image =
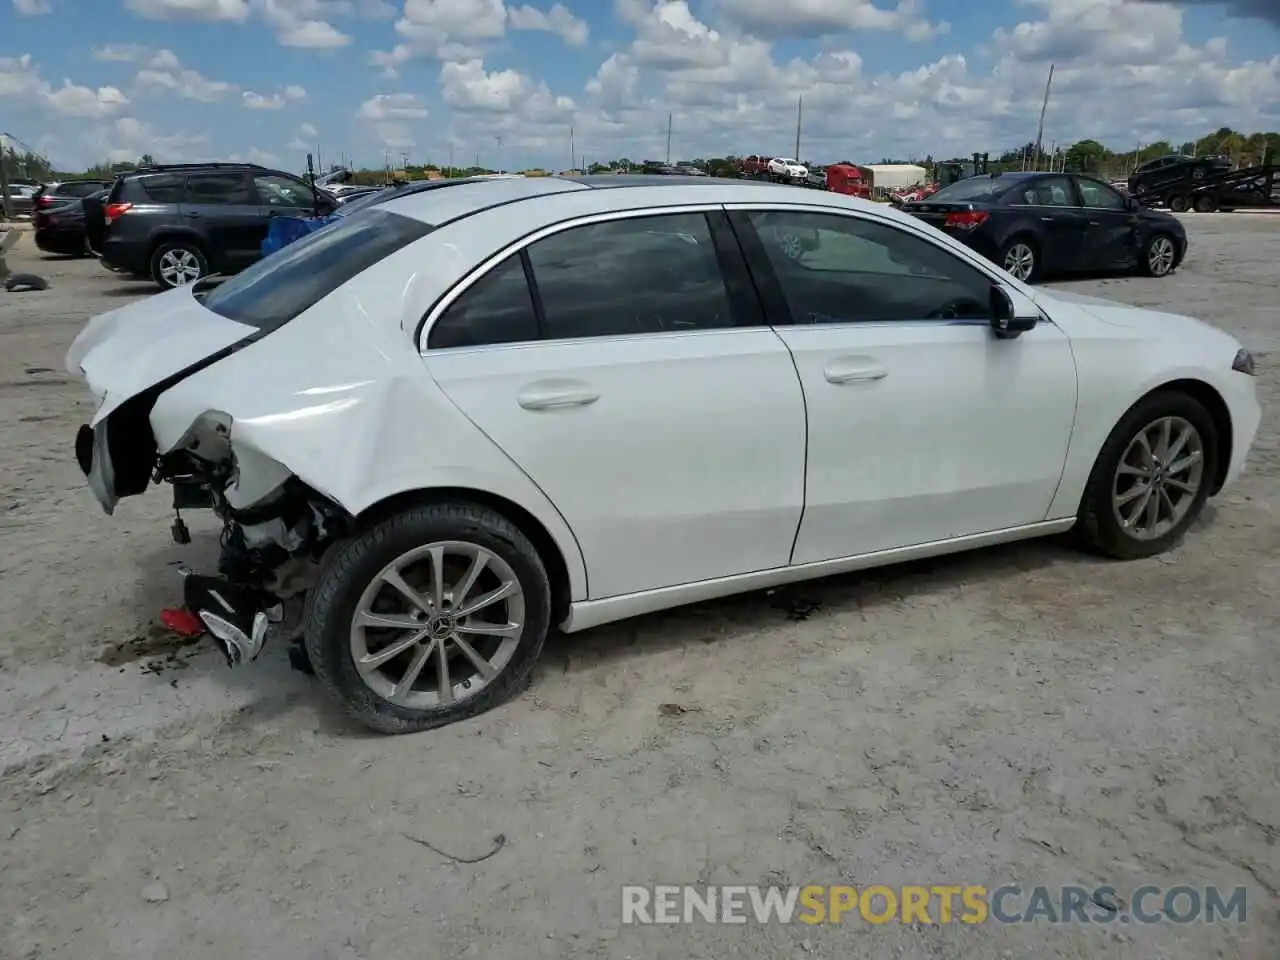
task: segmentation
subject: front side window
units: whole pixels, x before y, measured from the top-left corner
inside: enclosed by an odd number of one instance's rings
[[[375,207],[326,226],[264,258],[204,295],[203,306],[229,319],[269,332],[289,321],[368,268],[435,229],[429,224]]]
[[[928,199],[929,203],[942,202],[984,201],[993,200],[1011,189],[1011,181],[1007,178],[980,176],[957,181],[939,190]]]
[[[182,202],[190,204],[243,205],[256,203],[247,177],[241,173],[208,173],[188,175]]]
[[[554,339],[670,332],[735,326],[735,319],[707,220],[701,213],[637,217],[575,227],[534,242],[527,251],[543,313],[545,338]]]
[[[268,206],[301,209],[309,209],[314,205],[315,199],[309,188],[303,183],[278,174],[255,174],[253,179],[260,201]]]
[[[539,336],[539,327],[531,293],[520,256],[513,253],[463,292],[434,323],[428,337],[428,349],[468,347],[537,340]]]
[[[1110,187],[1098,181],[1086,178],[1079,178],[1077,182],[1085,207],[1119,210],[1124,209],[1125,204],[1124,198],[1116,191]]]
[[[748,213],[795,324],[899,321],[930,319],[989,319],[991,279],[950,252],[899,227],[839,215],[788,211]]]

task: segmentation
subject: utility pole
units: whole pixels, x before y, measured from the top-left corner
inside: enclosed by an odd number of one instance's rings
[[[800,163],[801,126],[802,122],[803,98],[801,95],[798,100],[794,159]]]
[[[569,131],[571,158],[570,170],[577,169],[576,160],[576,150],[574,138],[574,129],[571,124]]]
[[[449,167],[446,176],[452,177],[454,165],[454,145],[451,141],[449,145]]]
[[[1040,113],[1038,129],[1035,144],[1035,164],[1032,169],[1038,167],[1040,160],[1042,148],[1042,140],[1046,113],[1050,95],[1055,65],[1051,63]]]
[[[671,159],[672,122],[672,114],[668,113],[668,125],[666,143],[666,162],[669,166]]]
[[[8,219],[10,208],[8,175],[6,157],[7,151],[5,137],[0,134],[0,220]]]
[[[501,173],[502,171],[502,139],[501,135],[496,135],[495,138],[497,145],[497,149],[498,153],[497,158],[497,168],[496,172]]]

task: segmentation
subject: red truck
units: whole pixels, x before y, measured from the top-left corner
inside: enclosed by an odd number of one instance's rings
[[[769,179],[768,164],[771,157],[767,156],[750,155],[743,159],[740,171],[740,177],[750,179]]]

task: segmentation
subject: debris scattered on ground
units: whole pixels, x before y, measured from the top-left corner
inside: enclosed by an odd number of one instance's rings
[[[159,624],[150,626],[144,635],[138,635],[123,641],[112,642],[105,645],[98,658],[99,662],[109,666],[117,667],[137,661],[146,661],[142,668],[156,674],[166,669],[183,669],[202,648],[201,637],[183,636]]]
[[[667,717],[677,717],[694,712],[700,712],[702,708],[696,704],[692,705],[685,705],[677,703],[663,703],[658,706],[658,712],[660,716]]]
[[[169,897],[169,890],[162,884],[157,882],[144,887],[142,893],[143,899],[148,903],[158,904],[168,901]]]
[[[469,858],[454,855],[442,850],[426,840],[404,833],[404,837],[412,842],[431,850],[441,856],[454,862],[464,864],[476,864],[491,858],[505,846],[507,838],[504,834],[498,834],[493,839],[493,848],[486,853],[477,857]]]

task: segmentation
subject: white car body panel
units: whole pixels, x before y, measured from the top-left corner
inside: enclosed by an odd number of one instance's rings
[[[771,174],[782,177],[797,178],[807,177],[808,173],[807,167],[795,160],[788,158],[775,158],[768,161],[767,168]]]
[[[805,404],[788,350],[770,328],[743,328],[552,342],[535,349],[502,346],[424,352],[427,369],[457,406],[519,465],[557,507],[577,536],[589,574],[592,599],[787,565],[804,501]],[[526,409],[525,404],[576,393],[599,398],[583,405]]]
[[[1075,414],[1076,373],[1068,340],[1057,327],[1047,322],[1013,340],[994,339],[987,324],[928,322],[806,325],[779,328],[780,335],[793,352],[807,402],[809,432],[805,511],[792,562],[807,563],[949,539],[1044,521],[1061,477]]]
[[[565,629],[576,629],[679,604],[812,577],[1059,531],[1071,525],[1097,452],[1124,411],[1153,387],[1187,377],[1211,386],[1231,411],[1234,439],[1228,481],[1239,473],[1260,417],[1252,378],[1230,370],[1239,343],[1226,334],[1192,320],[1021,285],[959,242],[899,211],[852,197],[817,193],[799,202],[790,186],[709,182],[595,190],[558,178],[521,178],[460,185],[388,201],[384,209],[444,226],[377,263],[280,328],[245,346],[253,328],[216,316],[180,288],[93,319],[68,352],[68,369],[83,374],[101,403],[95,425],[128,399],[230,346],[240,348],[160,392],[149,418],[160,452],[180,447],[203,415],[216,410],[231,417],[230,443],[242,468],[238,494],[246,504],[289,472],[355,516],[397,493],[442,488],[473,490],[517,504],[545,528],[567,567],[572,605]],[[704,209],[718,205],[839,211],[895,225],[945,248],[1006,287],[1020,314],[1040,308],[1046,320],[1014,340],[998,340],[987,327],[934,322],[737,329],[423,352],[429,311],[458,283],[544,227],[625,210]],[[577,408],[534,412],[520,408],[519,391],[546,380],[585,382],[600,401]],[[871,357],[887,376],[835,386],[825,378],[832,360]]]

